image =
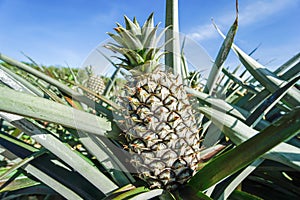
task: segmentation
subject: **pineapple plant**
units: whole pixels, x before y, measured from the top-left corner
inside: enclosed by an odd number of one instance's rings
[[[88,89],[92,91],[98,95],[102,95],[105,89],[105,84],[103,80],[99,75],[95,75],[92,70],[92,67],[90,66],[86,68],[87,73],[88,77],[87,82],[86,80],[86,85]],[[87,97],[92,100],[96,102],[99,102],[100,99],[93,95],[94,94],[86,93]]]
[[[136,19],[132,21],[125,16],[126,27],[125,28],[120,25],[115,29],[118,34],[107,33],[114,39],[116,43],[111,43],[105,46],[112,50],[123,54],[125,58],[119,58],[122,61],[121,66],[131,71],[130,79],[124,87],[124,94],[120,97],[118,102],[121,107],[122,120],[118,120],[120,126],[124,133],[127,142],[125,146],[131,155],[130,162],[135,168],[140,177],[148,183],[151,188],[164,188],[170,190],[174,190],[189,180],[197,170],[197,166],[200,161],[200,146],[201,138],[194,114],[194,110],[189,100],[180,76],[176,76],[166,70],[163,70],[159,60],[164,53],[159,51],[158,44],[159,37],[155,36],[158,26],[154,26],[153,19],[152,13],[141,28]]]
[[[203,89],[203,84],[201,82],[203,78],[201,77],[201,73],[198,71],[193,71],[189,72],[189,74],[187,78],[189,83],[189,86],[194,89],[198,91],[202,91]]]
[[[237,74],[226,72],[226,76],[241,87],[233,90],[231,97],[225,100],[214,98],[205,89],[200,91],[191,84],[187,86],[182,85],[181,78],[162,68],[159,58],[165,53],[156,47],[159,37],[155,37],[158,26],[154,26],[151,15],[142,28],[136,20],[130,21],[125,17],[126,28],[118,25],[117,34],[110,34],[118,44],[109,44],[105,47],[123,54],[120,65],[131,72],[117,104],[103,95],[100,103],[92,101],[71,85],[65,85],[65,81],[60,78],[56,80],[27,65],[0,54],[0,81],[0,199],[44,198],[70,199],[247,199],[299,199],[300,193],[297,189],[300,181],[299,174],[299,137],[300,125],[299,92],[296,87],[300,77],[292,74],[298,66],[300,53],[272,73],[232,43],[237,25],[235,22],[227,35],[212,68],[221,68],[213,71],[208,89],[220,90],[219,77],[223,62],[231,47],[235,50],[241,61],[252,77],[243,83],[237,78]],[[139,176],[146,181],[148,185],[132,176],[123,164],[123,159],[118,155],[114,145],[107,142],[114,140],[110,134],[118,135],[122,132],[125,139],[125,146],[131,156],[130,160]],[[203,144],[197,123],[198,118],[189,100],[189,93],[197,97],[196,107],[206,118],[201,122],[202,132],[206,132]],[[62,131],[64,136],[71,135],[85,151],[73,148],[70,141],[61,137],[58,131]],[[288,113],[274,122],[264,115],[278,111]],[[39,123],[43,121],[58,125],[62,130],[47,129]],[[23,132],[42,146],[36,147],[20,136]],[[116,112],[116,118],[122,130],[115,127],[115,123],[112,119],[112,109]],[[95,105],[96,112],[90,112],[84,105],[91,107]],[[222,143],[218,132],[222,132],[220,137],[231,141]],[[38,87],[45,83],[52,87]],[[23,79],[29,75],[36,79]],[[242,90],[251,91],[242,95]],[[36,197],[30,195],[42,194]],[[228,91],[225,86],[224,92]]]

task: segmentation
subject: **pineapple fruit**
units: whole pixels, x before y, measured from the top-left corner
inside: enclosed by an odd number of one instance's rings
[[[125,146],[130,154],[130,162],[134,167],[139,177],[147,182],[151,188],[163,188],[169,190],[174,190],[189,180],[197,170],[197,166],[200,160],[200,143],[199,128],[197,125],[193,109],[190,103],[189,98],[184,89],[181,77],[173,75],[172,73],[162,69],[159,59],[164,53],[157,47],[159,38],[163,35],[156,36],[158,25],[154,27],[153,18],[152,13],[141,28],[135,18],[132,22],[125,16],[126,29],[119,24],[116,30],[117,34],[107,33],[114,39],[117,44],[113,43],[106,44],[106,48],[110,49],[115,52],[123,54],[124,58],[119,58],[122,62],[120,65],[129,70],[132,75],[124,88],[124,93],[119,99],[119,103],[121,110],[122,120],[118,120],[120,128],[123,130],[127,142]]]
[[[202,83],[201,85],[201,80],[202,78],[200,72],[196,71],[191,71],[193,72],[189,72],[189,74],[187,78],[189,83],[189,86],[195,90],[202,91],[203,91],[203,87],[204,87]]]
[[[105,89],[105,84],[103,80],[100,76],[94,74],[92,71],[91,67],[87,67],[86,69],[88,76],[88,78],[86,84],[87,88],[95,93],[99,95],[102,95]],[[87,97],[96,102],[100,101],[98,100],[100,99],[90,93],[86,93]]]

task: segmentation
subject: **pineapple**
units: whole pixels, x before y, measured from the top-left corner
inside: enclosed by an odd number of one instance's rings
[[[91,67],[87,67],[86,70],[88,74],[88,79],[86,83],[87,88],[92,91],[99,95],[102,95],[105,89],[105,85],[103,80],[100,76],[93,74]],[[94,101],[98,102],[99,100],[100,99],[90,93],[86,93],[87,97]]]
[[[189,98],[184,89],[181,77],[175,76],[171,73],[163,70],[163,66],[159,63],[159,59],[165,52],[160,52],[160,48],[157,48],[158,41],[162,34],[157,37],[156,33],[158,26],[153,26],[153,15],[152,13],[141,28],[135,18],[132,22],[125,16],[126,29],[120,25],[115,29],[118,34],[108,33],[118,44],[110,43],[105,46],[116,52],[123,54],[124,58],[120,58],[122,62],[121,66],[131,71],[132,75],[124,88],[124,93],[119,99],[119,103],[121,110],[122,120],[118,120],[120,128],[124,131],[125,138],[127,143],[125,147],[130,152],[130,163],[134,166],[139,177],[146,181],[151,188],[163,188],[169,190],[173,190],[187,182],[196,171],[200,158],[200,141],[199,130],[194,115],[194,111],[189,101]]]
[[[201,82],[202,77],[201,76],[200,72],[196,71],[191,71],[193,72],[189,72],[189,76],[187,78],[189,82],[190,87],[194,89],[199,91],[203,91],[203,84]]]

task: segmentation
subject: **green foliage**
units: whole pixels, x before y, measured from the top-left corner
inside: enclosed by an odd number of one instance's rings
[[[101,102],[94,102],[86,97],[86,93],[94,93],[83,86],[84,80],[77,80],[81,70],[54,66],[39,66],[33,63],[23,63],[0,54],[0,98],[0,197],[8,199],[25,195],[37,194],[74,199],[144,199],[148,198],[169,200],[171,199],[297,199],[300,195],[299,191],[300,179],[299,175],[300,165],[299,76],[299,53],[273,72],[260,64],[235,45],[233,40],[237,27],[237,18],[226,37],[217,29],[224,38],[224,43],[219,52],[209,79],[206,83],[206,89],[198,82],[202,72],[189,72],[186,61],[184,69],[175,71],[188,79],[186,91],[195,97],[198,121],[202,122],[201,134],[205,135],[201,160],[197,174],[185,185],[177,191],[170,192],[151,188],[132,173],[126,160],[127,155],[122,146],[121,131],[116,124],[112,112],[119,109],[115,101],[115,89],[123,86],[126,80],[117,76],[122,72],[116,63],[110,62],[117,68],[112,77],[102,77],[107,85],[105,95],[97,95]],[[119,37],[128,38],[126,46],[135,49],[153,41],[135,41],[131,34],[138,34],[139,26],[136,19],[132,21],[125,17],[125,29],[113,36],[116,41]],[[221,68],[231,47],[243,64],[233,71]],[[154,27],[152,14],[143,29],[145,34],[155,34],[146,28],[147,24]],[[220,99],[212,94],[221,95],[226,94],[226,99]],[[240,74],[236,71],[243,67],[245,71]],[[244,75],[248,71],[251,75],[247,80]],[[184,61],[183,49],[181,53]]]

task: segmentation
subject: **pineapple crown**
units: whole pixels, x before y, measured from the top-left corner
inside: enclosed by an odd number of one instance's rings
[[[88,66],[87,67],[86,65],[85,70],[88,76],[92,76],[93,74],[92,66],[90,65]]]
[[[104,46],[114,52],[117,52],[123,55],[123,57],[117,57],[122,62],[118,65],[128,70],[138,67],[138,70],[142,72],[151,72],[156,69],[159,65],[159,59],[166,53],[162,50],[166,43],[158,47],[158,44],[164,34],[168,28],[164,28],[161,33],[157,35],[159,24],[154,25],[154,15],[152,12],[141,28],[139,24],[135,17],[132,22],[127,16],[124,16],[125,22],[125,28],[117,22],[117,28],[113,29],[117,32],[117,34],[107,33],[117,43],[109,43]]]

